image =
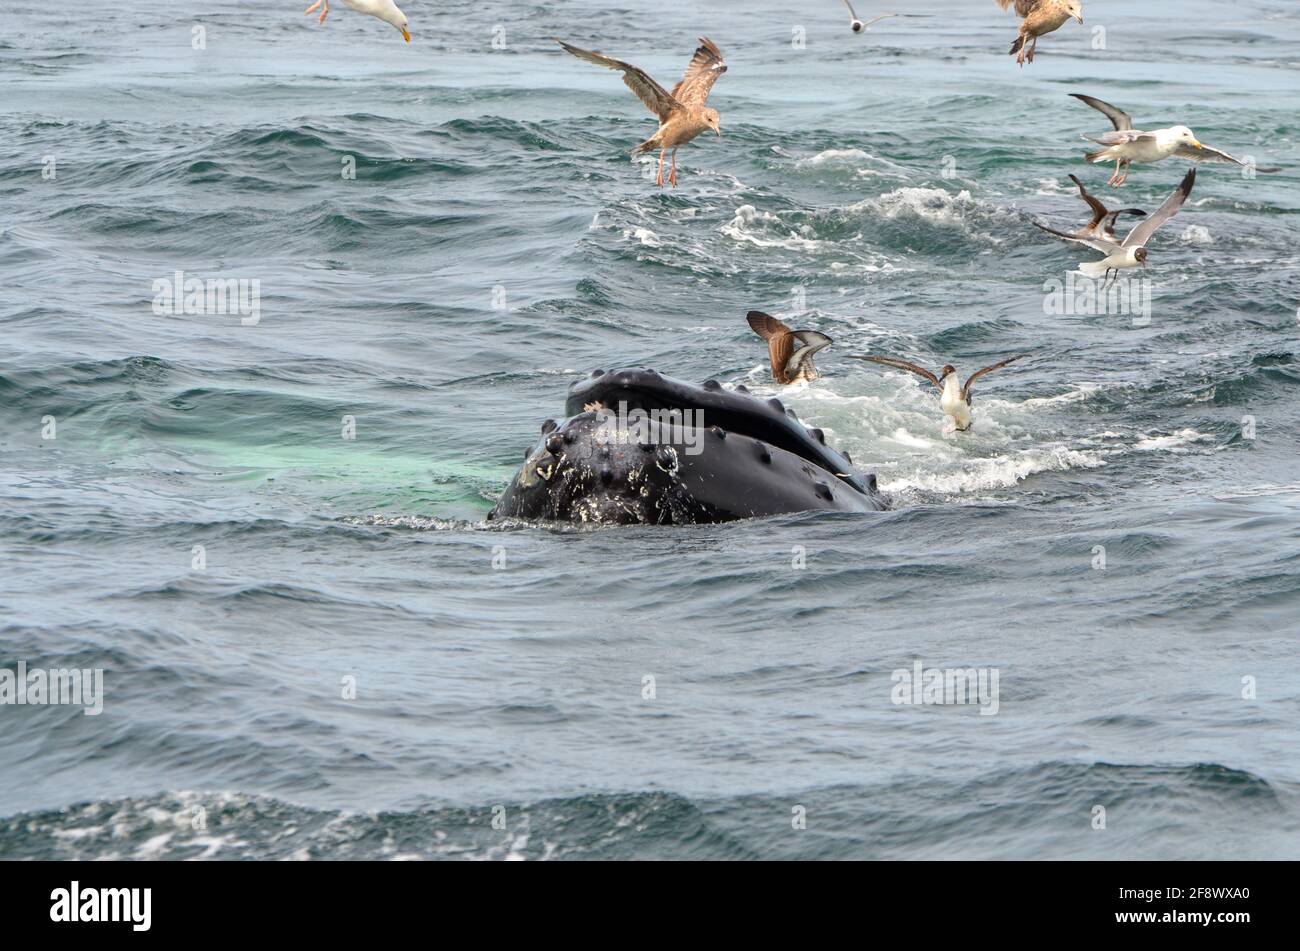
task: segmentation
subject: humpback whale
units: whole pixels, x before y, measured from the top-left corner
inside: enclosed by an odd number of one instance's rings
[[[698,386],[642,368],[607,371],[598,370],[569,386],[564,421],[546,420],[540,440],[526,453],[524,463],[488,516],[604,524],[683,524],[712,523],[806,511],[873,512],[887,507],[874,476],[855,471],[850,458],[827,444],[822,430],[806,428],[778,399],[762,400],[742,386],[731,392],[712,379]]]

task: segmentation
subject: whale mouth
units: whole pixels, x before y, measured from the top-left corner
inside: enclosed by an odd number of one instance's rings
[[[869,495],[868,481],[855,471],[849,458],[827,445],[822,430],[805,428],[794,413],[775,398],[766,400],[752,396],[742,387],[730,392],[712,379],[699,386],[664,376],[651,369],[626,368],[609,371],[598,370],[570,386],[566,403],[566,414],[574,416],[597,404],[611,412],[670,416],[702,429],[716,428],[766,443],[791,453],[818,467],[856,491]]]

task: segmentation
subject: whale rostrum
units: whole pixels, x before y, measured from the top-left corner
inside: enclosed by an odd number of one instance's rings
[[[823,432],[806,428],[777,400],[765,401],[741,392],[728,391],[714,380],[698,386],[640,368],[596,372],[569,387],[565,421],[546,420],[540,438],[488,517],[621,524],[683,524],[706,523],[806,511],[872,512],[886,508],[874,478],[857,472],[847,457],[826,444]]]

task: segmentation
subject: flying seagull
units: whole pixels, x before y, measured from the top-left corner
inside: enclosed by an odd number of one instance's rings
[[[1115,228],[1116,220],[1120,215],[1129,215],[1142,218],[1147,216],[1145,211],[1135,208],[1111,211],[1099,200],[1088,192],[1080,179],[1072,173],[1069,177],[1079,189],[1080,197],[1091,208],[1092,216],[1089,224],[1070,235],[1079,240],[1095,237],[1117,240]]]
[[[664,181],[663,170],[665,152],[672,149],[672,166],[668,179],[670,185],[677,186],[676,165],[676,150],[710,128],[720,137],[720,116],[716,109],[705,107],[712,85],[728,69],[718,47],[707,38],[700,38],[700,44],[687,67],[683,78],[670,93],[640,68],[596,52],[581,49],[557,39],[563,48],[580,59],[622,72],[624,82],[659,119],[660,124],[655,134],[633,150],[635,155],[660,149],[659,163],[656,184],[663,188]]]
[[[853,358],[909,371],[925,378],[941,390],[940,408],[946,416],[952,418],[957,431],[966,432],[973,426],[972,407],[972,386],[978,378],[1023,358],[1028,355],[1022,353],[976,371],[962,384],[955,368],[947,364],[936,374],[915,364],[900,359],[870,355],[849,355]]]
[[[1082,0],[1014,0],[1016,15],[1023,17],[1019,35],[1010,50],[1011,54],[1018,54],[1017,62],[1021,67],[1027,62],[1032,63],[1038,37],[1057,30],[1071,18],[1083,24]],[[1004,11],[1010,7],[1013,0],[995,0]]]
[[[1119,270],[1147,266],[1148,255],[1147,244],[1158,229],[1179,211],[1192,191],[1196,176],[1196,169],[1192,168],[1187,174],[1180,185],[1154,214],[1137,224],[1121,243],[1113,237],[1094,235],[1086,237],[1059,231],[1033,221],[1035,226],[1055,236],[1083,244],[1106,255],[1102,261],[1086,262],[1079,269],[1094,277],[1103,274],[1109,279],[1113,276],[1117,278]]]
[[[408,44],[411,38],[407,28],[408,24],[406,15],[394,4],[393,0],[343,0],[346,6],[356,11],[376,17],[394,26],[401,34]],[[309,15],[323,6],[318,22],[323,24],[330,10],[329,0],[318,0],[304,11],[304,15]]]
[[[887,18],[895,17],[899,14],[885,14],[877,16],[865,22],[859,18],[849,0],[844,0],[845,5],[847,6],[851,16],[851,21],[850,25],[853,32],[858,33],[862,32],[875,23]]]
[[[1098,136],[1085,135],[1084,138],[1107,147],[1087,154],[1084,159],[1093,163],[1116,162],[1116,168],[1108,184],[1115,187],[1122,186],[1126,182],[1129,163],[1156,163],[1174,155],[1197,162],[1214,161],[1232,163],[1247,169],[1250,165],[1224,152],[1203,145],[1188,127],[1180,125],[1147,132],[1134,129],[1131,117],[1120,109],[1097,98],[1081,94],[1069,94],[1107,116],[1115,130]],[[1278,167],[1256,168],[1258,172],[1273,173],[1281,171]]]
[[[758,335],[767,341],[773,376],[778,384],[817,380],[818,374],[811,360],[815,354],[831,345],[833,341],[827,336],[816,331],[802,330],[792,330],[780,320],[765,313],[751,310],[747,315],[748,324]]]
[[[883,19],[899,17],[923,18],[931,16],[926,14],[907,14],[889,13],[880,15],[866,21],[860,20],[849,0],[844,0],[845,5],[847,6],[851,16],[850,27],[854,33],[860,33],[866,31],[871,26]]]

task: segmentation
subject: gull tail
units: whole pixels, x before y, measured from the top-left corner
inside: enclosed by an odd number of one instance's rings
[[[636,155],[654,151],[660,148],[653,137],[649,139],[633,148],[631,154]]]
[[[1023,46],[1026,38],[1020,34],[1012,45],[1008,55],[1013,55],[1019,52]]]
[[[1084,156],[1085,160],[1092,163],[1099,163],[1107,160],[1106,156],[1110,149],[1103,149],[1103,150],[1087,153]]]

